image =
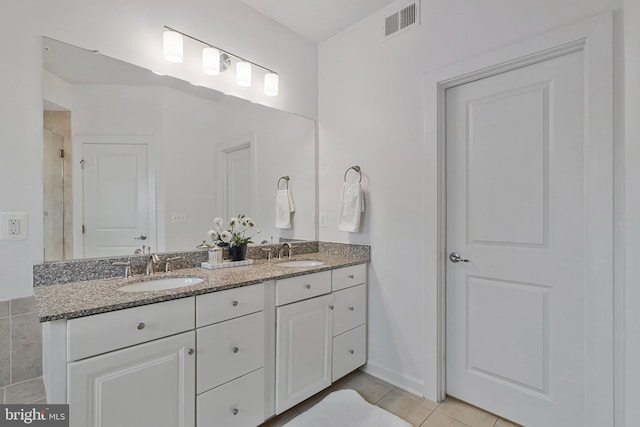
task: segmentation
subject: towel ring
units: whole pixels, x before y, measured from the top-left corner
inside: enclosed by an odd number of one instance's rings
[[[346,180],[348,172],[352,169],[358,173],[359,175],[359,181],[361,184],[362,178],[361,168],[359,166],[355,165],[350,167],[345,171],[344,178],[345,183],[347,182]]]
[[[284,188],[287,189],[288,189],[288,184],[290,177],[288,176],[281,176],[277,182],[277,188],[280,189],[280,181],[285,180],[286,187]]]

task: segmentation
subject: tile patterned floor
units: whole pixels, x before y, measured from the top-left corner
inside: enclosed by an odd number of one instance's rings
[[[0,403],[9,404],[46,404],[46,399],[45,390],[42,377],[38,377],[1,388],[0,389]]]
[[[448,398],[439,404],[416,396],[398,388],[377,378],[360,371],[356,371],[325,390],[285,412],[279,416],[264,423],[262,427],[278,427],[282,426],[301,413],[312,407],[332,391],[349,388],[358,391],[368,402],[376,405],[400,417],[416,427],[522,427],[453,398]]]

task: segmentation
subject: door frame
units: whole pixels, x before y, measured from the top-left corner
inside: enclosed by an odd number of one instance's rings
[[[259,218],[257,210],[257,193],[258,183],[257,178],[258,174],[257,153],[257,145],[256,147],[257,136],[255,132],[239,137],[231,138],[226,142],[219,145],[217,149],[218,156],[218,177],[217,206],[222,207],[221,212],[224,220],[227,221],[231,218],[226,218],[228,194],[227,193],[227,154],[231,152],[246,148],[250,148],[251,157],[252,179],[251,184],[253,187],[253,193],[251,201],[252,207],[252,212],[245,212],[246,215],[251,217],[258,222]]]
[[[73,259],[84,258],[84,236],[82,232],[82,226],[84,222],[84,178],[83,167],[81,162],[84,158],[84,144],[111,145],[125,144],[130,145],[145,145],[147,149],[148,198],[149,208],[149,229],[148,233],[149,241],[156,241],[156,251],[162,251],[164,247],[164,232],[159,237],[158,228],[158,214],[159,210],[157,205],[159,201],[155,190],[160,184],[157,180],[156,176],[157,164],[153,135],[85,135],[79,134],[72,137],[73,156],[72,175],[73,215]]]
[[[613,293],[614,281],[613,155],[614,151],[613,118],[613,13],[608,12],[603,14],[505,47],[429,73],[425,77],[425,137],[427,174],[425,194],[437,194],[436,202],[426,207],[425,253],[427,261],[425,268],[425,343],[438,343],[435,347],[425,346],[425,396],[433,400],[442,401],[446,395],[446,178],[445,93],[447,89],[494,75],[574,52],[583,51],[584,65],[585,151],[584,155],[585,213],[585,371],[592,374],[585,377],[585,419],[594,427],[614,424],[614,341],[621,338],[620,330],[614,329]],[[610,300],[605,309],[599,307],[602,300]]]

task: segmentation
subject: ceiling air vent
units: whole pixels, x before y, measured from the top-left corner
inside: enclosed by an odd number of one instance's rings
[[[386,17],[385,20],[384,32],[385,38],[399,34],[404,32],[418,24],[419,24],[419,2],[415,2]]]

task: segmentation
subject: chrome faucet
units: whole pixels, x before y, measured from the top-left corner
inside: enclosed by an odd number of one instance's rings
[[[288,247],[288,256],[290,259],[293,254],[292,251],[293,247],[292,246],[289,242],[286,242],[281,245],[278,255],[278,259],[282,259],[283,253],[285,247]]]
[[[147,261],[146,270],[146,275],[153,275],[154,273],[154,269],[153,262],[157,263],[160,261],[159,257],[157,253],[150,253]]]
[[[165,273],[171,272],[172,271],[171,262],[183,258],[180,256],[176,256],[174,257],[170,257],[165,259]]]

